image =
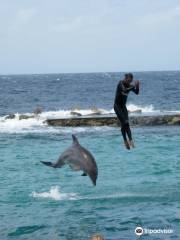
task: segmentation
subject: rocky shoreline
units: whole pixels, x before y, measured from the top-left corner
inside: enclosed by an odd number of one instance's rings
[[[61,126],[67,127],[88,126],[115,126],[120,125],[120,124],[115,115],[111,116],[105,115],[96,115],[92,116],[87,116],[63,118],[49,119],[46,120],[46,123],[51,126]],[[167,115],[147,116],[136,116],[138,115],[130,116],[130,121],[131,125],[136,126],[144,126],[173,125],[180,125],[180,114],[175,114],[173,115]]]

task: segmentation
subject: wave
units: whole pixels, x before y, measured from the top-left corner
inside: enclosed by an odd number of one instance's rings
[[[58,201],[65,200],[101,200],[123,198],[121,199],[128,198],[147,198],[151,197],[151,195],[143,194],[124,193],[117,193],[108,195],[96,196],[80,196],[76,193],[64,193],[60,191],[60,187],[58,186],[52,186],[49,191],[42,192],[38,192],[34,191],[30,194],[31,197],[36,198],[45,198],[54,200]]]
[[[77,194],[75,193],[64,193],[60,192],[60,188],[57,186],[53,186],[55,187],[51,187],[50,191],[46,192],[39,193],[34,191],[31,194],[32,197],[37,198],[47,198],[55,200],[76,200],[77,198]]]
[[[131,103],[127,105],[127,109],[131,112],[139,111],[139,110],[143,113],[151,113],[159,111],[160,110],[155,110],[153,105],[141,106],[139,106]]]
[[[95,108],[91,109],[79,109],[67,110],[49,111],[43,112],[37,116],[33,115],[32,113],[28,113],[22,114],[17,113],[12,116],[6,116],[0,117],[0,133],[17,133],[38,132],[36,133],[45,132],[57,132],[62,131],[63,134],[63,132],[72,131],[72,129],[68,128],[55,128],[47,126],[46,122],[45,121],[49,118],[67,118],[75,116],[79,116],[102,115],[110,115],[114,114],[114,110],[112,109],[108,110],[99,108]],[[162,112],[162,111],[154,109],[153,105],[143,106],[136,105],[131,103],[127,105],[128,110],[134,114],[162,114]],[[78,127],[75,131],[80,132],[85,131],[89,128],[83,128]],[[180,111],[164,111],[163,113],[179,113]],[[100,128],[96,127],[92,128],[91,126],[91,130],[92,129],[98,130]],[[105,129],[109,129],[109,127],[101,127],[100,129],[104,128]]]
[[[43,119],[39,119],[35,118],[24,119],[20,120],[19,118],[19,114],[16,114],[14,119],[6,119],[6,116],[0,118],[0,132],[3,133],[15,133],[26,132],[30,130],[31,131],[42,131],[46,124],[45,124]],[[28,113],[27,115],[29,115]]]
[[[83,132],[106,131],[113,128],[111,127],[106,126],[100,127],[96,126],[92,127],[75,127],[77,128],[71,127],[56,127],[48,126],[45,122],[46,118],[40,116],[37,120],[37,118],[33,118],[21,120],[19,120],[16,116],[15,119],[10,119],[0,118],[0,133],[15,134],[19,134],[36,133],[38,134],[43,133],[47,133],[68,134],[66,133],[72,134],[81,133]]]
[[[14,237],[26,234],[30,234],[34,233],[34,232],[46,227],[45,225],[33,225],[29,226],[22,226],[18,227],[12,232],[8,233],[8,236],[13,237]]]
[[[59,118],[68,117],[72,117],[72,115],[86,116],[95,114],[100,115],[105,115],[114,114],[114,109],[107,110],[105,109],[99,108],[93,107],[95,108],[85,109],[81,109],[65,110],[53,111],[43,112],[41,115],[46,118],[50,117]],[[154,105],[143,106],[139,106],[131,103],[127,105],[127,109],[131,112],[135,112],[138,111],[143,113],[147,113],[161,111],[159,110],[155,110],[153,106]]]

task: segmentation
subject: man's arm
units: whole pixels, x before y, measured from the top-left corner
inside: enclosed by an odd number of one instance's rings
[[[122,82],[121,81],[118,83],[117,90],[120,94],[121,93],[123,92]]]

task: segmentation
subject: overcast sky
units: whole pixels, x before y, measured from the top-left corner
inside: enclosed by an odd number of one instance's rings
[[[180,0],[50,0],[0,0],[0,74],[19,73],[40,73],[83,72],[122,71],[159,70],[180,70]]]

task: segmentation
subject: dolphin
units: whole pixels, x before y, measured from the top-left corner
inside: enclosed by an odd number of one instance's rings
[[[63,165],[68,164],[72,170],[77,171],[83,171],[82,177],[83,176],[89,176],[93,184],[96,185],[96,181],[98,176],[98,170],[97,165],[95,159],[91,153],[88,150],[81,146],[76,136],[74,135],[72,135],[73,142],[72,145],[63,152],[55,163],[42,161],[41,162],[46,165],[55,168],[61,168]]]

